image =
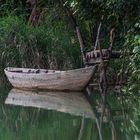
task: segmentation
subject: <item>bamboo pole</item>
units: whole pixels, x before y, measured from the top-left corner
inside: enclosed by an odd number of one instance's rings
[[[84,50],[85,48],[85,47],[82,35],[81,34],[80,28],[76,19],[69,7],[65,4],[63,0],[60,0],[61,5],[62,4],[65,11],[70,18],[72,22],[72,23],[74,26],[78,39],[80,45],[81,55],[83,60],[84,66],[87,66],[87,63]]]
[[[76,26],[76,31],[78,38],[80,46],[81,53],[84,65],[85,66],[87,66],[87,63],[84,50],[85,47],[84,44],[80,30],[79,26]]]

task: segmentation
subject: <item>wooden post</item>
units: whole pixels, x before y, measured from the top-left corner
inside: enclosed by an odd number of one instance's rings
[[[87,63],[84,50],[85,47],[83,41],[82,37],[79,26],[76,26],[76,31],[78,38],[80,46],[81,53],[83,60],[84,66],[87,66]]]
[[[85,54],[84,49],[85,48],[83,39],[81,34],[80,27],[79,27],[76,19],[69,7],[65,4],[64,5],[64,1],[62,0],[60,0],[61,4],[63,5],[64,9],[68,15],[71,19],[72,23],[73,24],[78,38],[80,46],[81,53],[84,65],[85,66],[87,66],[87,63]]]
[[[100,22],[98,27],[96,39],[94,47],[94,50],[98,49],[97,48],[100,35],[101,28],[102,24],[102,22]],[[103,17],[102,15],[101,20],[103,20],[104,16]]]

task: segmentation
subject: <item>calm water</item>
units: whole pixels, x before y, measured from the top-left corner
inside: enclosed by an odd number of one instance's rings
[[[32,107],[26,107],[10,105],[6,105],[4,102],[8,95],[10,90],[5,88],[0,88],[0,105],[1,103],[0,110],[0,140],[100,140],[99,135],[99,129],[97,129],[97,120],[100,124],[102,113],[102,107],[104,106],[99,95],[98,91],[94,91],[90,98],[87,100],[92,103],[92,107],[94,114],[94,118],[85,118],[82,116],[77,116],[67,113],[60,112],[53,110],[49,110]],[[140,140],[140,107],[140,103],[139,97],[129,96],[125,96],[123,97],[117,94],[113,93],[108,96],[105,104],[105,108],[102,126],[101,134],[104,140]],[[84,124],[82,126],[82,120],[84,120]],[[80,129],[82,133],[80,136]]]

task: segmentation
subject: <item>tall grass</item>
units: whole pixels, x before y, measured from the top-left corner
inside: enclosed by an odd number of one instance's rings
[[[0,19],[0,56],[1,74],[3,70],[6,66],[21,67],[43,68],[52,69],[70,69],[80,67],[80,58],[79,47],[76,39],[75,38],[74,33],[69,30],[68,30],[67,26],[65,26],[63,22],[59,21],[57,25],[53,26],[50,24],[43,24],[39,26],[35,27],[32,27],[28,25],[21,19],[15,16],[7,16],[9,17],[4,17]]]

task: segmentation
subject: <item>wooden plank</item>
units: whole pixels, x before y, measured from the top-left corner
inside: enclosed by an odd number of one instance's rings
[[[86,57],[88,64],[93,64],[100,63],[101,62],[100,57],[100,51],[98,50],[93,50],[95,51],[91,51],[86,53]],[[110,52],[108,49],[102,49],[103,59],[106,63],[110,57],[112,59],[116,58],[120,58],[121,54],[121,52],[120,51],[116,51],[114,50]]]
[[[78,116],[83,116],[83,114],[84,114],[86,118],[93,118],[94,115],[93,114],[92,109],[90,105],[82,92],[45,92],[37,91],[39,92],[29,91],[25,91],[16,89],[12,89],[9,93],[8,97],[6,99],[5,103],[8,104],[24,106],[29,107],[33,107],[45,109],[50,110],[54,110],[66,113],[70,113],[70,114]]]

